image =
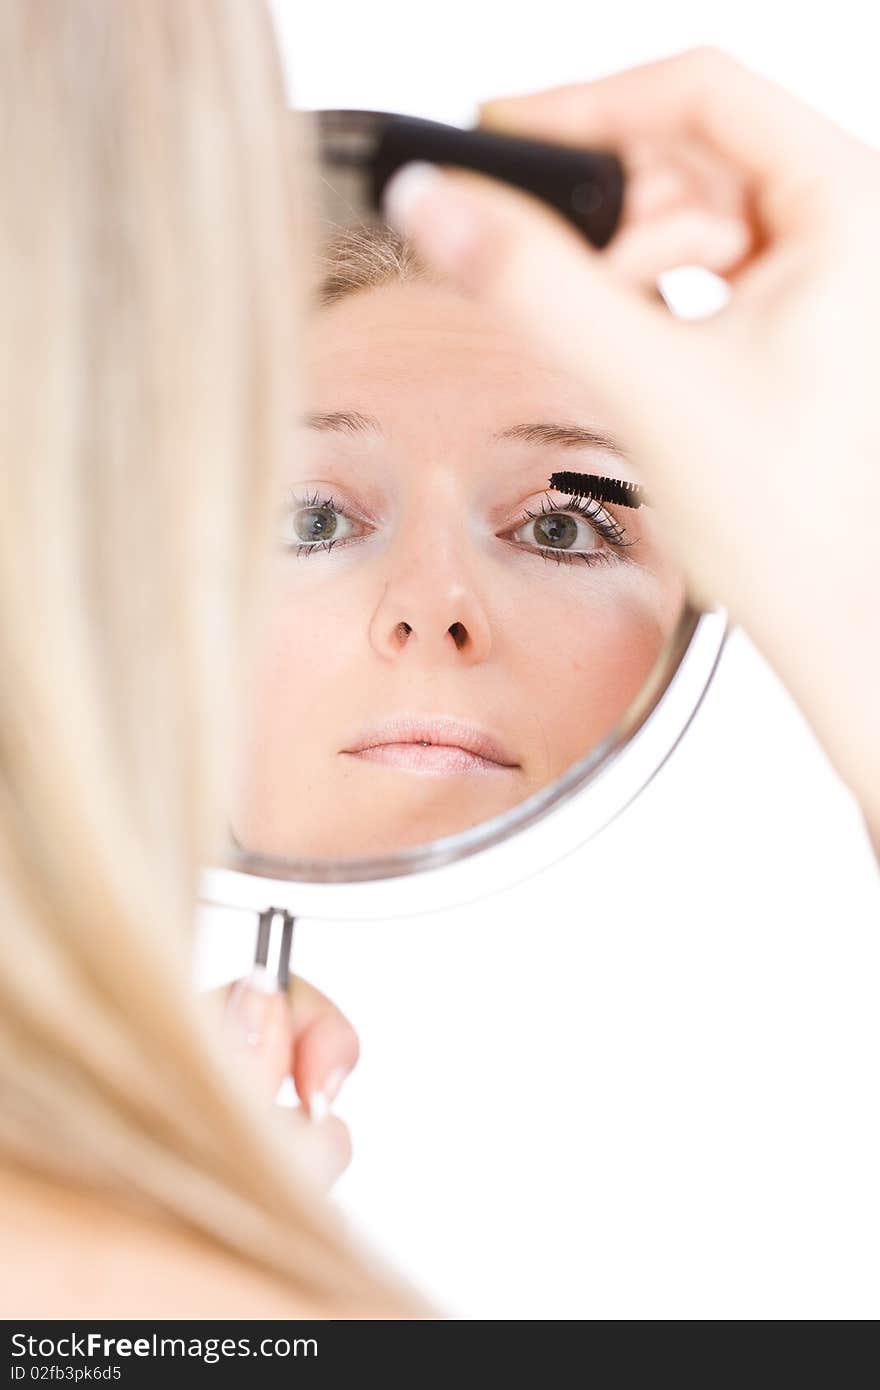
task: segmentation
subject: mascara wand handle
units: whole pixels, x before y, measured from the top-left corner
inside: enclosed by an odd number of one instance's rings
[[[507,182],[542,199],[567,218],[594,247],[601,248],[608,244],[619,223],[623,207],[624,175],[622,163],[615,153],[574,148],[475,128],[468,130],[418,118],[389,114],[381,126],[372,162],[370,195],[375,209],[379,211],[385,186],[400,166],[416,160],[473,170]]]

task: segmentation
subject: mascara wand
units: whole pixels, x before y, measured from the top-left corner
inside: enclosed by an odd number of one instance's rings
[[[550,478],[550,487],[556,490],[567,493],[571,496],[590,498],[600,502],[606,502],[636,509],[643,505],[649,505],[645,491],[640,485],[627,481],[601,476],[568,471],[553,473]]]

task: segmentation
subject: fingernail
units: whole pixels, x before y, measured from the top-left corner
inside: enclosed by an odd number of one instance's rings
[[[388,221],[404,235],[410,234],[414,211],[427,193],[439,183],[440,177],[437,167],[425,161],[415,161],[404,165],[396,171],[386,185],[383,194],[383,209]]]
[[[330,1103],[326,1094],[322,1091],[316,1091],[309,1094],[308,1101],[308,1111],[310,1120],[315,1124],[319,1124],[328,1116],[330,1109]]]
[[[338,1067],[332,1071],[325,1084],[324,1089],[324,1093],[327,1097],[329,1104],[335,1101],[348,1074],[348,1070],[342,1067]]]
[[[271,1002],[278,990],[277,980],[266,967],[256,967],[249,976],[237,982],[230,995],[224,1017],[224,1025],[249,1048],[258,1048],[262,1040]]]
[[[437,168],[429,163],[416,161],[405,165],[392,176],[384,191],[383,206],[386,218],[403,236],[413,239],[425,254],[442,268],[454,269],[466,258],[478,239],[479,227],[472,201],[457,188],[452,188]]]
[[[325,1119],[329,1113],[332,1103],[337,1097],[349,1073],[347,1068],[339,1067],[331,1072],[322,1089],[309,1093],[307,1105],[309,1116],[313,1123],[319,1123]]]

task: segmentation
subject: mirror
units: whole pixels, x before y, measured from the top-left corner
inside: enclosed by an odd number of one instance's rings
[[[551,364],[495,311],[464,297],[421,264],[416,254],[364,204],[345,226],[324,222],[308,344],[306,410],[294,427],[281,495],[260,649],[251,677],[246,750],[238,795],[230,817],[235,847],[229,865],[280,882],[374,881],[440,865],[500,842],[566,802],[619,756],[656,711],[703,625],[698,677],[651,751],[625,775],[615,796],[624,803],[653,774],[693,712],[716,661],[725,628],[687,607],[682,574],[665,555],[642,481],[578,380]],[[225,886],[219,898],[215,879],[213,899],[252,901]],[[561,471],[594,481],[589,484],[551,479]],[[613,793],[592,828],[617,810]],[[274,894],[257,904],[303,905]],[[579,839],[592,832],[581,808]]]
[[[286,859],[360,859],[412,849],[483,824],[542,791],[606,739],[640,691],[684,609],[684,581],[659,544],[650,506],[628,507],[552,488],[551,475],[562,470],[640,482],[576,379],[550,365],[494,312],[421,273],[411,250],[387,227],[336,231],[323,251],[328,268],[309,339],[309,411],[292,438],[260,657],[254,672],[244,782],[232,822],[237,843],[247,852]]]

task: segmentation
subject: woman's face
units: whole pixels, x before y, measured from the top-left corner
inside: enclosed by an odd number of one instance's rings
[[[246,849],[274,855],[346,857],[385,853],[463,830],[512,807],[560,775],[610,731],[640,688],[681,608],[683,583],[659,553],[648,510],[602,505],[547,491],[551,472],[568,469],[639,481],[604,434],[581,383],[545,365],[501,319],[443,287],[414,282],[358,292],[321,312],[311,340],[311,415],[293,443],[264,641],[255,676],[252,730],[235,833]]]

